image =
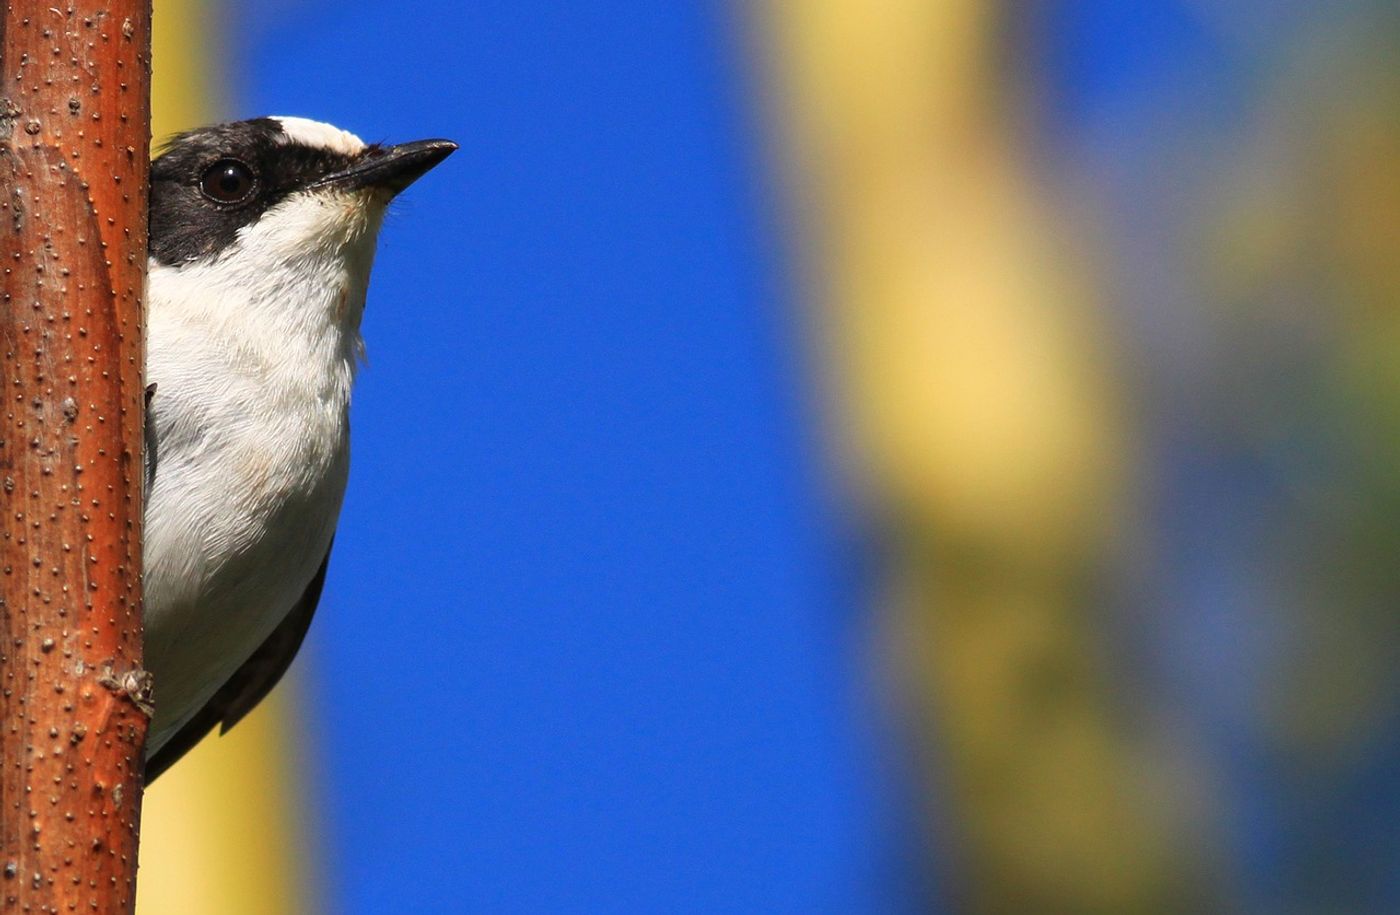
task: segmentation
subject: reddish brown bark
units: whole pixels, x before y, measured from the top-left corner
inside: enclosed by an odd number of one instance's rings
[[[0,509],[0,710],[0,894],[5,912],[132,912],[146,715],[141,659],[142,299],[145,272],[149,125],[149,0],[8,2],[0,19]]]

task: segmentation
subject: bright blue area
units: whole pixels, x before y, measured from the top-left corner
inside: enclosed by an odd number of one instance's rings
[[[1224,110],[1237,96],[1239,87],[1222,79],[1222,70],[1231,66],[1217,31],[1211,29],[1207,11],[1191,0],[1050,0],[1034,12],[1038,22],[1032,52],[1051,79],[1034,83],[1051,99],[1055,127],[1087,127],[1118,120],[1130,123],[1145,114],[1180,111]]]
[[[858,600],[862,578],[825,497],[793,305],[762,192],[760,145],[748,126],[738,35],[703,5],[546,2],[315,3],[260,3],[233,10],[244,116],[271,112],[323,118],[375,140],[452,137],[463,149],[410,191],[385,229],[364,327],[371,359],[356,388],[353,475],[321,611],[310,638],[322,822],[331,912],[889,912],[908,907],[909,885],[894,862],[905,839],[882,760],[863,654],[869,637]]]

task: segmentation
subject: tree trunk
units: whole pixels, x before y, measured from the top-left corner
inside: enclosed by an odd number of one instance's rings
[[[0,421],[0,503],[6,515],[0,550],[0,709],[0,889],[5,911],[118,913],[133,911],[144,742],[148,720],[148,678],[141,669],[142,636],[140,571],[143,468],[143,310],[149,153],[150,0],[65,0],[59,3],[8,3],[0,20],[0,338],[3,417]]]

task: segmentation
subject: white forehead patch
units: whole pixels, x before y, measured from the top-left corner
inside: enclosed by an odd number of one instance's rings
[[[346,155],[354,155],[366,149],[364,142],[353,134],[329,124],[305,118],[286,116],[275,116],[271,119],[278,122],[287,136],[287,142],[315,148],[319,148]]]

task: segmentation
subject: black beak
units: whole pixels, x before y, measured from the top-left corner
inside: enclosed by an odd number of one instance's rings
[[[367,188],[380,188],[398,194],[457,149],[459,145],[449,140],[430,139],[389,146],[370,147],[346,169],[321,178],[313,186],[333,185],[348,190]]]

